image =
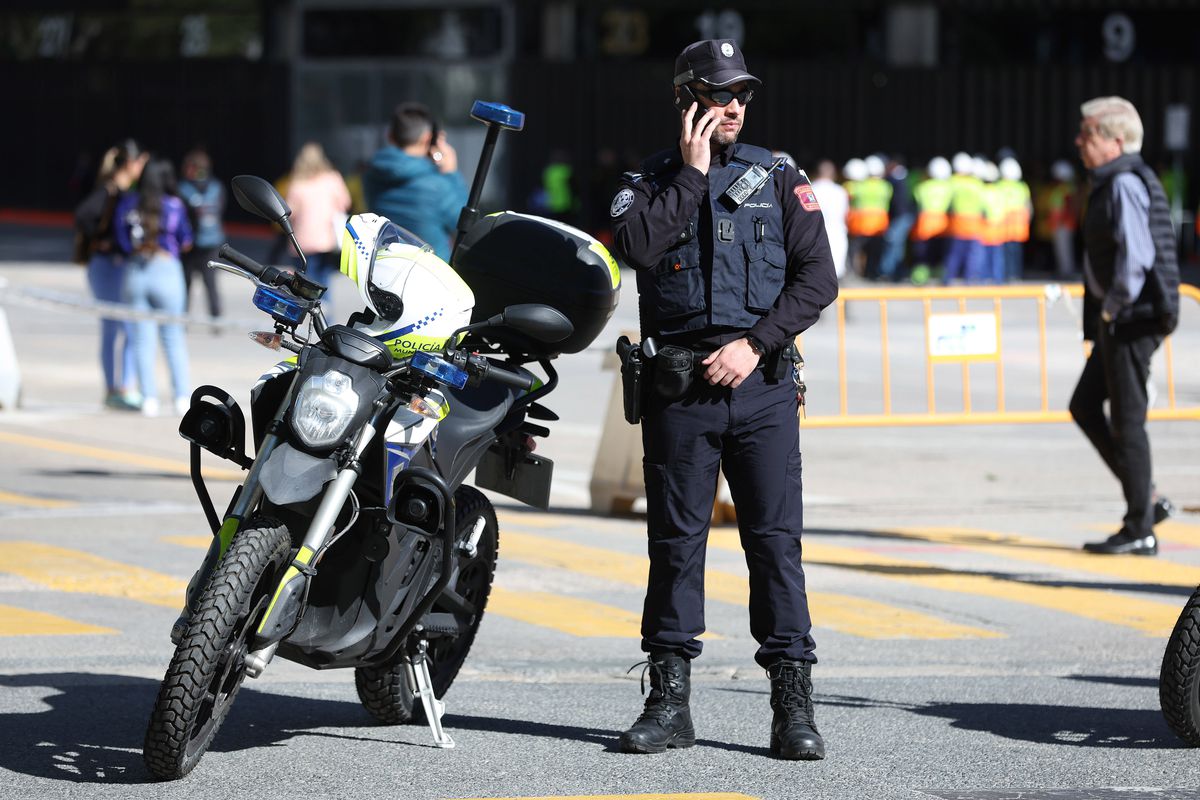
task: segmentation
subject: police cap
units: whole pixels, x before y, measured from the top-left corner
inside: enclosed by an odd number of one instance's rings
[[[742,53],[736,42],[731,39],[700,40],[685,48],[675,61],[675,70],[674,85],[678,87],[696,80],[712,87],[723,87],[742,81],[761,86],[761,80],[748,73]]]

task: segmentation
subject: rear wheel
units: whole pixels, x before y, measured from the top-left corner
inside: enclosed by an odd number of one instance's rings
[[[1160,704],[1169,727],[1187,744],[1194,747],[1200,747],[1200,587],[1198,587],[1184,608],[1169,640],[1163,659],[1160,676]]]
[[[477,544],[475,556],[471,557],[459,550],[457,575],[449,587],[474,607],[474,614],[455,616],[463,631],[456,636],[434,636],[429,639],[428,658],[434,692],[441,699],[456,677],[469,652],[482,619],[491,588],[498,552],[498,527],[493,507],[483,494],[473,487],[463,485],[455,493],[456,520],[455,525],[455,541],[462,544],[470,537],[479,519],[484,518],[484,528]],[[408,722],[424,722],[423,708],[418,704],[414,709],[414,699],[407,683],[403,662],[403,653],[398,653],[390,663],[375,667],[360,667],[355,670],[356,687],[363,706],[379,721],[385,724],[402,724]],[[432,611],[451,611],[442,608],[435,602]]]
[[[263,616],[289,557],[291,542],[287,528],[273,521],[257,520],[238,533],[212,575],[167,670],[150,718],[143,749],[145,765],[156,778],[170,781],[190,772],[208,749],[233,702],[245,676],[244,663],[249,641]]]

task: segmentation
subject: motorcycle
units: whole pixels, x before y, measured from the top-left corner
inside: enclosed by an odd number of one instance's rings
[[[1171,730],[1189,746],[1200,747],[1200,587],[1196,588],[1185,606],[1170,636],[1161,667],[1159,688],[1161,709]]]
[[[320,301],[326,289],[297,270],[263,265],[224,244],[211,265],[256,283],[253,305],[271,315],[275,329],[250,334],[258,344],[295,354],[262,378],[250,393],[254,458],[245,453],[246,420],[229,393],[211,385],[197,388],[178,430],[190,444],[192,481],[214,538],[188,589],[184,609],[172,629],[175,650],[151,713],[142,752],[153,777],[169,781],[190,773],[211,745],[246,677],[259,678],[276,656],[317,669],[353,668],[358,696],[368,712],[383,724],[425,721],[438,747],[455,746],[442,724],[444,697],[468,655],[485,611],[496,565],[499,531],[494,507],[479,488],[490,489],[543,509],[548,506],[553,463],[532,451],[549,429],[534,422],[558,419],[541,401],[559,382],[551,360],[589,345],[614,311],[620,284],[616,263],[600,243],[579,231],[549,220],[506,212],[481,218],[476,208],[500,129],[521,130],[524,116],[504,105],[476,102],[471,115],[488,126],[487,135],[449,266],[418,238],[380,216],[352,216],[343,235],[341,271],[357,283],[365,307],[344,324],[327,324]],[[280,225],[304,259],[290,227],[288,206],[268,182],[254,176],[237,176],[232,183],[233,196],[248,211]],[[219,517],[201,473],[201,450],[231,461],[248,473]],[[475,486],[464,483],[474,469]]]

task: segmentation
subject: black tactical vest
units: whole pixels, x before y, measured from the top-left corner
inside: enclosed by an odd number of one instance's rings
[[[1173,331],[1178,322],[1180,277],[1176,253],[1176,239],[1167,198],[1159,180],[1138,154],[1125,154],[1092,171],[1092,186],[1083,229],[1084,242],[1092,274],[1106,292],[1113,283],[1117,245],[1112,233],[1113,223],[1112,183],[1119,174],[1129,172],[1136,174],[1146,186],[1150,197],[1149,226],[1155,252],[1153,268],[1148,272],[1143,289],[1133,304],[1123,309],[1115,320],[1120,329],[1136,334],[1143,332],[1166,335]],[[1084,326],[1086,338],[1093,339],[1095,331],[1090,329],[1099,316],[1099,302],[1088,293],[1085,302]]]
[[[736,207],[723,193],[755,163],[769,169],[773,160],[768,150],[746,144],[735,144],[726,167],[714,162],[708,171],[708,193],[676,242],[652,268],[637,272],[641,316],[645,334],[669,335],[715,328],[749,329],[773,306],[783,287],[787,262],[783,232],[783,219],[775,184],[783,173],[777,169],[758,192]],[[652,182],[654,192],[669,182],[683,165],[677,152],[664,162],[665,153],[647,160],[643,166],[644,179]]]

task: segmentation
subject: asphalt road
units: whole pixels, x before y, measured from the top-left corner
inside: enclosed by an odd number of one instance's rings
[[[768,682],[755,665],[744,600],[745,568],[732,526],[715,527],[708,554],[709,634],[694,673],[698,746],[656,757],[616,753],[616,737],[640,708],[637,630],[645,565],[643,520],[587,512],[588,485],[613,373],[603,370],[600,348],[560,359],[561,387],[546,402],[563,417],[540,451],[557,462],[552,511],[536,512],[499,497],[502,542],[495,597],[463,673],[446,697],[453,750],[437,750],[424,727],[380,727],[360,708],[349,672],[315,672],[280,660],[244,688],[213,749],[190,777],[171,785],[149,783],[139,755],[147,717],[171,650],[168,634],[182,586],[200,560],[206,528],[186,475],[187,451],[170,416],[153,419],[102,409],[95,317],[66,306],[3,299],[24,379],[22,407],[0,415],[0,798],[347,797],[477,798],[619,796],[718,798],[1198,797],[1200,754],[1179,745],[1158,711],[1157,676],[1167,632],[1200,576],[1200,514],[1184,513],[1162,525],[1160,558],[1084,558],[1077,545],[1115,530],[1120,514],[1119,489],[1077,431],[1067,425],[805,430],[806,561],[820,662],[814,670],[817,718],[830,752],[823,763],[785,763],[768,756]],[[225,386],[244,404],[254,378],[277,359],[244,337],[258,323],[246,289],[224,274],[221,285],[236,324],[216,335],[197,325],[189,333],[193,380]],[[0,274],[11,286],[85,295],[82,269],[56,262],[63,250],[52,232],[0,227]],[[1151,424],[1157,486],[1181,507],[1200,507],[1200,426],[1189,421]],[[805,337],[815,414],[833,409],[832,325],[825,321]],[[1177,401],[1200,401],[1196,311],[1188,309],[1176,349]],[[921,369],[921,325],[900,315],[890,328],[897,374]],[[873,314],[851,310],[848,337],[862,364],[873,360]],[[1051,397],[1061,408],[1078,368],[1077,349],[1052,358]],[[603,342],[633,325],[636,298],[631,282]],[[880,388],[862,371],[851,386],[853,402],[874,403]],[[1036,381],[1013,380],[1011,403],[1037,403]],[[1065,309],[1049,319],[1054,335],[1069,336],[1073,322]],[[349,286],[336,286],[334,303],[343,316],[354,306]],[[219,479],[215,493],[225,497],[235,484]]]

